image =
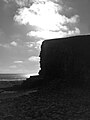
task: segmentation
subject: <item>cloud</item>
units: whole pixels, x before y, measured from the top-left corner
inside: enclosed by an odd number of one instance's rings
[[[19,7],[22,7],[30,5],[32,2],[31,0],[2,0],[5,2],[8,4],[8,3],[12,2],[16,3]]]
[[[47,39],[59,37],[65,37],[69,35],[70,36],[78,34],[80,34],[80,31],[78,27],[77,29],[77,25],[79,21],[79,15],[76,14],[76,15],[69,17],[62,14],[65,10],[69,12],[70,10],[70,13],[73,8],[71,7],[67,7],[64,5],[63,4],[62,0],[58,1],[60,0],[3,0],[6,1],[8,3],[12,1],[16,3],[16,4],[20,6],[20,7],[17,12],[18,13],[14,16],[14,20],[18,22],[18,23],[22,25],[23,23],[24,25],[29,24],[31,26],[33,26],[37,28],[33,31],[31,31],[26,35],[30,36],[37,37],[44,39]],[[75,30],[78,29],[78,31]]]
[[[67,36],[75,35],[80,34],[80,30],[77,28],[73,29],[75,30],[65,31],[64,32],[62,31],[56,32],[52,31],[32,31],[29,33],[27,34],[30,36],[36,36],[40,38],[47,39],[57,38],[61,38]]]
[[[33,26],[34,28],[34,30],[27,33],[27,36],[38,38],[43,40],[48,39],[57,38],[61,38],[63,37],[76,35],[80,34],[80,29],[77,27],[79,22],[79,15],[75,14],[77,15],[70,16],[68,15],[66,16],[63,11],[69,12],[70,10],[70,13],[73,8],[71,7],[65,7],[65,6],[61,0],[60,1],[56,0],[35,0],[29,1],[29,0],[25,2],[26,1],[22,0],[24,7],[20,7],[17,11],[16,15],[14,16],[14,20],[20,24],[21,25],[26,25]],[[36,49],[38,44],[38,41],[34,41],[36,45]],[[29,3],[29,5],[28,7],[24,4]],[[31,43],[30,47],[34,46]],[[20,2],[22,1],[20,0],[20,1],[18,0]]]
[[[14,61],[14,63],[19,64],[20,62],[20,64],[24,62],[22,61]]]
[[[21,6],[19,7],[27,6],[28,6],[28,5],[30,1],[28,0],[13,0],[11,1],[15,1],[17,5]]]
[[[62,6],[53,2],[49,1],[45,3],[35,3],[31,6],[29,8],[25,7],[18,10],[18,15],[15,15],[14,20],[21,24],[26,24],[24,25],[28,24],[34,26],[35,26],[44,30],[53,31],[67,30],[67,26],[64,26],[69,23],[72,24],[76,23],[78,19],[79,16],[77,15],[73,16],[70,18],[69,18],[64,15],[59,14],[60,11],[62,11]]]
[[[29,61],[34,62],[39,62],[40,60],[40,58],[36,56],[32,56],[28,58]]]
[[[24,8],[19,9],[18,13],[19,14],[14,17],[15,21],[19,22],[21,24],[27,24],[38,27],[42,29],[51,30],[58,30],[58,26],[56,26],[60,23],[57,23],[61,21],[59,20],[60,18],[62,23],[63,21],[63,17],[57,15],[59,14],[57,14],[58,10],[62,10],[60,8],[62,7],[60,6],[59,5],[54,3],[50,1],[48,2],[44,3],[46,4],[39,3],[35,3],[31,6],[28,8],[24,7]]]
[[[27,7],[32,5],[34,3],[39,3],[39,2],[43,3],[49,0],[2,0],[7,3],[14,2],[15,3],[20,7],[26,7],[27,5]],[[56,0],[51,0],[54,1],[58,1]]]
[[[34,47],[34,42],[26,42],[26,46],[30,48]]]
[[[36,42],[35,47],[36,49],[40,51],[42,43],[42,42],[45,40],[41,39],[40,40]]]
[[[0,47],[9,48],[10,48],[9,44],[1,44],[0,42]]]
[[[15,16],[14,17],[14,21],[18,22],[19,25],[28,25],[34,27],[33,31],[29,31],[27,34],[27,36],[32,37],[39,38],[36,42],[35,40],[33,45],[33,43],[27,44],[27,47],[31,48],[34,47],[38,49],[38,48],[40,48],[39,44],[40,46],[42,42],[42,41],[46,39],[59,38],[70,36],[76,35],[80,34],[80,29],[77,27],[79,22],[79,15],[76,14],[72,16],[68,15],[69,12],[73,11],[73,9],[70,5],[70,7],[68,7],[64,4],[62,0],[3,0],[7,3],[14,2],[19,6]],[[17,46],[17,42],[16,44],[14,40],[12,43],[13,46]],[[40,44],[39,43],[40,41]]]
[[[14,41],[13,40],[10,44],[15,47],[17,46],[17,42]]]

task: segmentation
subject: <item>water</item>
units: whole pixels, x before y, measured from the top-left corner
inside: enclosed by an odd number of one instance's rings
[[[15,96],[13,97],[20,95],[21,95],[21,93],[19,94],[14,94],[17,92],[12,90],[11,91],[9,90],[10,91],[6,90],[5,89],[5,88],[12,87],[12,89],[14,85],[21,85],[22,84],[24,80],[26,80],[27,77],[30,77],[29,74],[0,74],[0,99],[1,97],[4,98],[12,97]],[[37,92],[34,90],[32,91],[30,91],[30,93]],[[27,94],[28,94],[28,93],[27,92]]]
[[[27,75],[23,74],[0,74],[0,81],[16,81],[25,80],[27,77]]]
[[[20,84],[24,81],[22,80],[26,80],[27,76],[26,74],[0,74],[0,88],[10,87],[14,85]]]
[[[27,79],[25,78],[31,77],[29,76],[33,76],[30,74],[0,74],[0,88],[10,87],[14,85],[18,85],[22,84],[23,81]]]

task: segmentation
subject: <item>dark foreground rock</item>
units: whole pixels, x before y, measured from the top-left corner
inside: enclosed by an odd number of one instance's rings
[[[4,99],[0,97],[0,120],[89,120],[90,118],[90,89],[86,90],[84,90],[80,88],[76,88],[64,87],[66,88],[62,88],[59,90],[58,91],[54,89],[55,90],[48,90],[48,88],[43,90],[37,91],[38,92],[27,94],[29,95],[23,94],[22,96],[10,98],[9,97]]]

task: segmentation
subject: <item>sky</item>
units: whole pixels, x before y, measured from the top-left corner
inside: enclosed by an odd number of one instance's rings
[[[40,61],[39,55],[40,53],[40,47],[42,43],[42,41],[49,39],[55,38],[59,38],[76,35],[85,34],[89,34],[90,32],[90,0],[0,0],[0,73],[18,73],[33,74],[37,74],[40,69],[39,61]]]

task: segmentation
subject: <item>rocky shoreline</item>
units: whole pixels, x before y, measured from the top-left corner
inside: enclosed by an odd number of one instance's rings
[[[0,119],[3,120],[40,120],[82,120],[89,120],[90,118],[90,89],[86,90],[83,89],[78,87],[79,88],[75,88],[65,87],[65,90],[63,86],[62,88],[58,89],[60,90],[51,89],[45,88],[47,89],[40,90],[36,92],[25,94],[22,95],[17,97],[8,97],[4,99],[0,99]]]

